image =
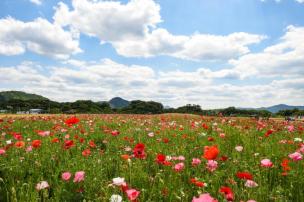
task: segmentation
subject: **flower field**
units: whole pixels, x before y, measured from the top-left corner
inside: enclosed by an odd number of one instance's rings
[[[276,201],[280,202],[291,201],[299,202],[304,201],[304,173],[302,156],[304,152],[303,134],[304,130],[303,122],[287,122],[283,120],[258,120],[245,118],[205,117],[192,115],[166,114],[164,115],[77,115],[76,117],[63,115],[37,116],[4,116],[0,118],[0,201],[109,201],[113,202],[128,201],[148,202],[173,201],[213,202],[228,201],[259,202]]]

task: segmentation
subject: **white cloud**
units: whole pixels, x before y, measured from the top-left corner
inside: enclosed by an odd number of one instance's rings
[[[126,5],[119,2],[107,1],[99,1],[95,2],[87,0],[72,0],[72,10],[69,9],[67,5],[63,3],[59,3],[54,16],[55,23],[64,26],[69,26],[73,29],[90,36],[98,37],[102,43],[107,42],[111,43],[116,50],[118,54],[128,57],[149,57],[161,55],[166,55],[179,58],[191,60],[226,60],[240,56],[250,52],[248,46],[252,44],[258,43],[266,37],[264,36],[240,32],[230,34],[225,36],[204,34],[196,33],[189,36],[172,34],[167,30],[156,26],[161,22],[160,11],[160,6],[152,0],[131,0]]]
[[[288,26],[285,34],[277,44],[267,47],[261,52],[257,53],[251,53],[243,56],[238,59],[230,61],[230,64],[234,66],[234,71],[239,72],[243,78],[251,76],[268,77],[287,77],[304,76],[304,56],[304,27]]]
[[[126,40],[113,42],[113,45],[119,54],[130,57],[138,57],[142,56],[146,57],[160,55],[168,55],[179,58],[191,60],[225,60],[243,55],[249,52],[248,45],[257,43],[266,38],[263,36],[245,33],[235,33],[225,36],[205,34],[201,34],[197,33],[191,36],[179,35],[173,35],[164,29],[156,29],[149,34],[148,33],[144,39],[136,39],[125,41]]]
[[[38,18],[33,21],[29,22],[25,22],[14,19],[10,17],[4,19],[0,19],[0,54],[5,55],[16,55],[24,53],[27,50],[31,51],[35,53],[61,59],[67,59],[71,54],[75,54],[81,52],[79,45],[78,39],[75,39],[71,33],[62,29],[63,28],[55,24],[52,24],[46,20],[41,18]]]
[[[37,5],[41,5],[42,4],[42,0],[31,0],[29,1]]]
[[[33,93],[37,93],[58,101],[73,101],[79,99],[108,100],[116,96],[120,96],[130,100],[136,99],[160,101],[164,104],[176,107],[189,103],[199,104],[204,108],[216,108],[232,106],[249,107],[269,106],[280,103],[299,105],[303,104],[304,96],[304,82],[301,76],[291,79],[277,79],[264,84],[260,84],[250,85],[245,83],[233,84],[218,82],[214,79],[228,78],[232,75],[228,70],[210,71],[212,70],[202,68],[195,71],[165,71],[158,72],[147,66],[127,65],[120,64],[106,58],[100,62],[72,68],[65,65],[61,67],[42,67],[36,64],[27,62],[14,67],[0,67],[0,78],[2,86],[0,90],[22,90]],[[10,86],[13,82],[14,86]]]
[[[149,28],[155,27],[157,23],[161,22],[160,12],[160,6],[152,0],[132,0],[125,4],[114,1],[101,1],[95,2],[87,0],[72,0],[73,10],[70,11],[67,5],[63,3],[59,3],[54,16],[54,21],[59,24],[64,26],[69,25],[83,33],[91,36],[95,36],[99,38],[103,41],[117,41],[127,39],[140,38],[145,36]]]

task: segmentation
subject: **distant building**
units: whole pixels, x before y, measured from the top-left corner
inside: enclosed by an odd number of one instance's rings
[[[29,112],[29,114],[40,114],[44,112],[44,110],[42,109],[30,109]]]
[[[7,113],[7,110],[0,110],[0,113]]]

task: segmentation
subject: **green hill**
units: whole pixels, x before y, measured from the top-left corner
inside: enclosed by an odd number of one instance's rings
[[[0,101],[20,100],[26,101],[27,100],[48,100],[48,99],[44,97],[39,95],[26,93],[21,91],[2,91],[4,92],[0,92]]]

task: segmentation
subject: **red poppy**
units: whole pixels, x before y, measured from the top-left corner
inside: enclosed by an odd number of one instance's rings
[[[145,145],[143,143],[140,143],[136,144],[136,145],[133,150],[133,153],[136,158],[144,159],[146,157],[145,150]]]
[[[32,147],[35,148],[39,148],[41,145],[41,140],[33,140],[32,143]]]
[[[156,159],[157,163],[161,164],[166,160],[166,156],[162,154],[157,154],[157,158]]]
[[[96,148],[96,145],[94,141],[92,140],[89,141],[89,146],[92,148]]]
[[[15,147],[19,148],[23,148],[25,146],[25,142],[21,141],[17,141],[15,144]]]
[[[112,131],[111,130],[111,135],[114,136],[116,136],[120,134],[120,132],[116,130]]]
[[[86,157],[90,155],[91,153],[90,149],[84,149],[86,150],[82,151],[82,155]]]
[[[218,150],[217,146],[206,146],[204,149],[204,153],[203,157],[208,160],[215,160],[217,157],[219,153],[219,148]]]
[[[74,146],[74,141],[72,140],[65,140],[64,143],[64,149],[69,149]]]
[[[204,129],[208,130],[209,128],[207,124],[203,123],[202,126]]]
[[[236,176],[240,179],[252,180],[253,178],[252,174],[251,174],[248,172],[237,172]]]
[[[59,138],[55,138],[50,141],[53,143],[58,143],[59,142]]]
[[[78,123],[80,120],[76,117],[72,117],[70,118],[65,121],[65,123],[66,125],[71,126]]]
[[[222,186],[220,189],[220,193],[224,194],[225,197],[227,201],[233,201],[234,199],[234,195],[232,189],[230,187]]]
[[[13,132],[12,134],[14,138],[14,139],[18,140],[22,140],[23,138],[21,134],[19,133],[17,133]]]
[[[271,130],[270,128],[264,135],[265,137],[269,137],[273,132],[272,128]]]

